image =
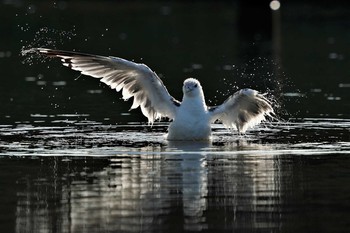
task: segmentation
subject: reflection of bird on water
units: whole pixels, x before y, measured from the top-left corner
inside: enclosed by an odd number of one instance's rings
[[[169,94],[161,79],[150,68],[143,64],[139,64],[116,57],[109,57],[41,48],[32,50],[48,56],[61,58],[64,65],[83,74],[98,78],[103,82],[119,92],[122,90],[123,99],[126,100],[133,96],[133,104],[131,110],[140,107],[142,112],[148,119],[149,123],[153,123],[154,121],[163,117],[167,117],[173,120],[169,127],[169,131],[167,137],[168,140],[206,140],[210,139],[211,131],[211,123],[219,119],[228,129],[236,129],[240,132],[245,132],[248,128],[260,123],[264,118],[274,112],[270,103],[261,93],[251,89],[243,89],[233,94],[222,104],[214,107],[207,107],[201,85],[198,80],[191,78],[185,80],[183,86],[183,97],[182,102],[177,101]]]

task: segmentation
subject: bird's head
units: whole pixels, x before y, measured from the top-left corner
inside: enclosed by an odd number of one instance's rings
[[[200,82],[196,79],[192,78],[189,78],[185,80],[183,86],[183,91],[184,95],[190,97],[194,97],[199,96],[203,94],[202,89]]]

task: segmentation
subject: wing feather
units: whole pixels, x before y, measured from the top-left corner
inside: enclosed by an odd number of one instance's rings
[[[99,78],[101,82],[105,83],[118,92],[122,90],[122,95],[124,100],[127,100],[133,96],[133,103],[130,109],[134,109],[140,107],[142,112],[148,119],[149,123],[152,123],[156,120],[162,117],[174,118],[178,107],[178,101],[173,98],[168,92],[162,81],[160,79],[150,68],[143,64],[136,63],[117,57],[108,57],[72,52],[42,48],[41,47],[33,50],[50,57],[56,57],[61,58],[62,64],[85,75],[91,76],[95,78]]]
[[[271,116],[273,113],[273,109],[270,102],[261,94],[254,90],[250,89],[243,89],[231,95],[222,105],[210,109],[213,121],[219,119],[227,128],[232,129],[236,129],[240,132],[245,132],[249,128],[254,126],[258,124],[265,119],[266,116]]]

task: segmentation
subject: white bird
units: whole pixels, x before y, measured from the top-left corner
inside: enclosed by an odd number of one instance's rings
[[[64,65],[85,75],[91,76],[110,86],[118,92],[122,90],[123,99],[127,100],[133,96],[133,102],[131,109],[140,107],[143,114],[148,118],[148,121],[151,125],[156,120],[166,117],[172,120],[168,129],[167,140],[209,140],[211,137],[211,123],[220,120],[226,128],[244,133],[249,128],[258,124],[273,113],[273,109],[270,102],[263,95],[252,89],[243,89],[233,94],[222,104],[218,106],[211,107],[206,104],[202,86],[198,80],[191,78],[186,79],[183,84],[183,98],[181,102],[178,101],[170,95],[160,78],[149,67],[144,64],[140,64],[116,57],[108,56],[102,56],[42,48],[36,48],[32,50],[50,57],[56,57],[60,58]]]

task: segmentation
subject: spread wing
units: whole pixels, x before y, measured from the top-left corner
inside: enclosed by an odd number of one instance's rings
[[[50,57],[56,57],[60,58],[64,65],[74,70],[80,71],[82,74],[94,77],[95,78],[99,78],[101,82],[105,83],[118,92],[122,90],[122,95],[124,100],[127,100],[131,97],[133,97],[133,103],[131,109],[134,109],[140,106],[142,112],[148,119],[149,123],[152,123],[156,120],[162,117],[174,118],[176,110],[180,103],[170,95],[160,79],[148,66],[132,62],[121,58],[92,55],[88,54],[41,48],[35,49],[35,51]]]
[[[271,116],[273,113],[273,109],[270,102],[261,94],[254,90],[250,89],[243,89],[238,91],[229,97],[223,104],[216,107],[212,107],[210,110],[212,119],[215,120],[220,119],[226,128],[232,129],[236,129],[240,132],[244,132],[250,127],[252,127],[258,124],[262,121],[265,120],[265,116]]]

